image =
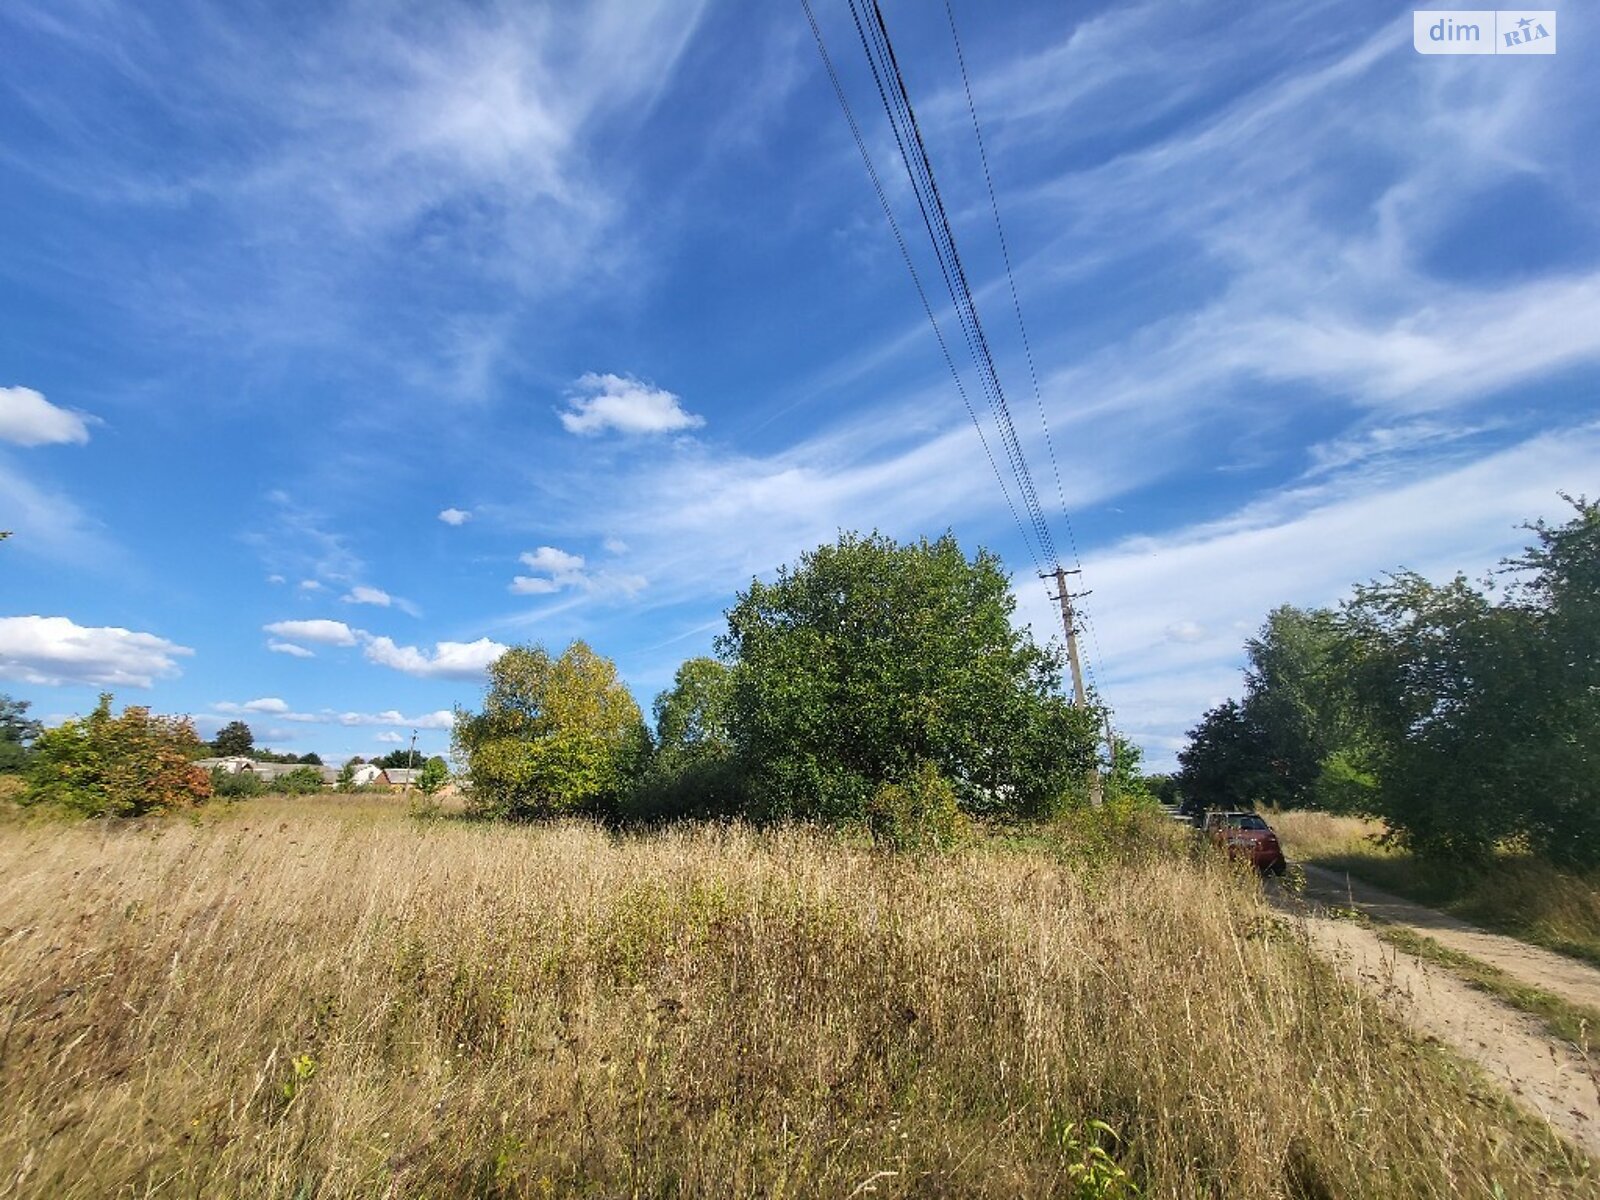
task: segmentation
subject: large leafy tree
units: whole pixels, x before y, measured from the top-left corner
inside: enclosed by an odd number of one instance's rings
[[[111,695],[102,695],[95,710],[82,720],[70,721],[40,734],[35,743],[36,754],[30,768],[29,803],[51,803],[86,816],[132,816],[193,806],[211,797],[213,788],[210,776],[190,761],[200,742],[189,718],[152,715],[147,707],[129,706],[117,717],[111,713]]]
[[[1325,609],[1303,609],[1285,605],[1272,611],[1256,636],[1246,642],[1247,665],[1243,700],[1229,700],[1208,711],[1190,735],[1190,743],[1180,754],[1179,786],[1188,805],[1207,808],[1253,807],[1257,804],[1318,807],[1327,805],[1330,793],[1324,785],[1324,762],[1353,736],[1341,679],[1334,661],[1339,640],[1334,613]]]
[[[455,757],[465,765],[474,807],[484,814],[519,819],[574,813],[611,811],[640,768],[648,750],[648,735],[637,705],[618,677],[614,664],[576,640],[556,659],[538,645],[512,647],[489,668],[489,683],[482,712],[458,710],[453,739]]]
[[[31,744],[43,730],[40,723],[27,717],[31,702],[16,699],[0,693],[0,772],[14,772],[23,769],[29,760]]]
[[[1341,651],[1366,738],[1358,764],[1372,777],[1374,805],[1400,839],[1424,853],[1457,858],[1483,857],[1500,841],[1517,837],[1557,861],[1580,864],[1600,863],[1600,522],[1600,506],[1575,499],[1576,516],[1565,525],[1534,524],[1535,544],[1505,565],[1514,581],[1500,604],[1460,576],[1440,586],[1407,571],[1359,588],[1340,614]]]
[[[219,729],[212,743],[215,754],[222,757],[239,756],[250,756],[254,750],[254,742],[253,733],[248,724],[238,719],[227,723]]]
[[[968,560],[952,536],[903,544],[881,535],[842,534],[836,543],[813,550],[769,584],[754,580],[728,614],[729,628],[718,648],[733,665],[730,728],[736,751],[752,774],[758,813],[850,821],[865,816],[879,787],[925,778],[929,764],[949,784],[961,809],[969,814],[1035,815],[1048,811],[1083,780],[1094,761],[1099,714],[1071,707],[1059,693],[1059,658],[1012,626],[1013,598],[997,558],[981,550]]]

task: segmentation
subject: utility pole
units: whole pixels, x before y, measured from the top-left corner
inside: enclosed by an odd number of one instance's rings
[[[1084,683],[1077,638],[1077,632],[1072,604],[1073,597],[1068,588],[1067,576],[1081,573],[1077,570],[1070,571],[1058,565],[1051,575],[1040,575],[1043,580],[1054,580],[1059,593],[1054,597],[1059,601],[1065,634],[1076,707],[1087,708],[1087,699]],[[1102,779],[1097,768],[1091,768],[1089,783],[1091,805],[1099,808],[1103,803]]]
[[[414,761],[415,757],[415,745],[417,737],[417,730],[413,730],[411,737],[411,741],[407,759],[408,767],[407,781],[402,794],[408,794],[410,786],[410,772],[415,769]]]

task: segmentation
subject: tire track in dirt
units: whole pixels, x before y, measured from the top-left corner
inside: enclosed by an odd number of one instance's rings
[[[1600,970],[1577,960],[1504,935],[1487,932],[1454,917],[1404,899],[1342,873],[1303,864],[1306,880],[1304,898],[1311,902],[1357,909],[1385,923],[1407,927],[1448,947],[1499,968],[1520,981],[1580,1005],[1600,1010]]]
[[[1493,998],[1451,972],[1384,943],[1373,930],[1353,921],[1323,915],[1326,905],[1363,908],[1357,891],[1354,906],[1338,877],[1323,871],[1337,885],[1331,895],[1327,879],[1309,881],[1306,898],[1275,889],[1274,905],[1294,918],[1314,950],[1332,963],[1343,976],[1373,993],[1389,1010],[1424,1035],[1431,1036],[1476,1065],[1518,1101],[1596,1161],[1600,1161],[1600,1063],[1590,1060],[1571,1044],[1551,1036],[1543,1022]],[[1399,921],[1443,942],[1438,925]],[[1446,921],[1454,920],[1438,913],[1431,916]]]

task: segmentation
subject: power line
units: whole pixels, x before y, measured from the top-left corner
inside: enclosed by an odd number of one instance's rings
[[[1057,487],[1060,508],[1074,567],[1081,573],[1082,563],[1071,515],[1066,500],[1063,481],[1050,429],[1035,361],[1027,331],[991,171],[951,0],[945,0],[945,8],[975,139],[994,218],[995,229],[1006,273],[1016,319],[1053,477]],[[1076,611],[1088,629],[1095,648],[1095,658],[1102,657],[1097,635],[1085,606],[1079,606]],[[1086,653],[1083,658],[1092,686],[1096,686],[1093,662]]]
[[[1008,458],[1040,550],[1049,561],[1057,558],[1054,542],[1043,513],[976,306],[947,211],[880,6],[873,0],[869,16],[865,0],[849,0],[852,15],[912,186],[924,224]]]
[[[1009,509],[1037,568],[1040,562],[1029,544],[1027,533],[1002,473],[999,468],[933,309],[847,97],[841,84],[809,0],[801,1],[829,78],[873,187],[911,277],[919,298],[961,399],[973,423],[988,462],[1001,488]]]

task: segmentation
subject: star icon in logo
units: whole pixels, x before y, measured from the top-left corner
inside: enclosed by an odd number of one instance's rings
[[[1522,17],[1517,23],[1520,28],[1525,29],[1530,25],[1533,24],[1532,20],[1526,17]]]

